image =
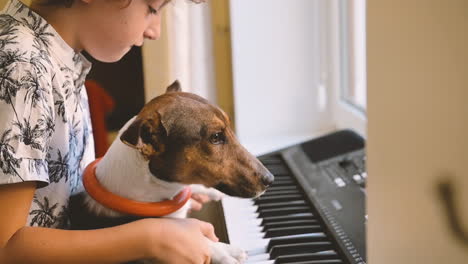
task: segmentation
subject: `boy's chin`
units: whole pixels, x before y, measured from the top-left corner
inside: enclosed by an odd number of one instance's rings
[[[128,53],[130,51],[131,47],[127,49],[118,53],[116,52],[112,54],[90,54],[93,58],[101,62],[106,63],[111,63],[116,62],[122,59],[122,57]]]

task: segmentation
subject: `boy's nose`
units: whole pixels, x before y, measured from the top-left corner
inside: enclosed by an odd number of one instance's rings
[[[154,40],[158,39],[160,37],[161,27],[161,23],[160,18],[159,16],[155,16],[154,20],[149,24],[144,33],[144,38]]]
[[[145,30],[144,34],[144,38],[154,40],[158,39],[160,35],[160,31],[158,27],[157,29],[151,28],[153,29],[149,29]]]

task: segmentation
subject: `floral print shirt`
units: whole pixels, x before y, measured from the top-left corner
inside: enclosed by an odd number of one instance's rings
[[[10,184],[34,180],[38,184],[28,217],[28,225],[58,228],[67,228],[69,224],[68,202],[70,195],[82,190],[81,175],[85,166],[94,159],[94,151],[87,94],[84,85],[85,77],[91,66],[81,53],[76,53],[45,20],[17,0],[10,0],[0,15],[0,184]]]

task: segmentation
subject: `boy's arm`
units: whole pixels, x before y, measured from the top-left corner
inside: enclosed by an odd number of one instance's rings
[[[36,182],[23,182],[23,183],[0,185],[0,203],[2,214],[0,214],[0,248],[3,248],[6,244],[11,236],[19,229],[25,225],[36,187]]]
[[[0,217],[0,263],[115,263],[144,258],[145,254],[146,235],[138,230],[144,229],[137,226],[142,224],[137,222],[112,228],[93,230],[80,231],[60,230],[56,229],[25,226],[30,207],[36,187],[35,181],[0,186],[0,202],[2,213]]]
[[[30,207],[36,187],[34,183],[19,183],[0,186],[0,243],[0,263],[65,263],[69,264],[78,263],[119,263],[139,259],[156,259],[166,263],[209,263],[210,257],[210,251],[206,242],[206,237],[216,240],[212,225],[193,219],[145,219],[119,226],[101,229],[80,231],[25,226]]]

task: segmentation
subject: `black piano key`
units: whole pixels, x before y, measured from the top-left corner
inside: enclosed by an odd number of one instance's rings
[[[291,262],[286,263],[288,264],[340,264],[345,263],[342,260],[338,259],[332,259],[328,260],[313,260],[307,261]]]
[[[286,190],[270,191],[267,190],[261,197],[267,197],[283,195],[294,194],[301,194],[301,192],[297,189],[290,189]]]
[[[275,181],[280,181],[289,180],[293,180],[293,179],[292,175],[283,175],[279,176],[275,176]]]
[[[308,212],[292,214],[277,216],[272,216],[262,217],[262,220],[261,225],[263,226],[268,223],[277,222],[288,220],[294,220],[311,219],[315,219],[315,215],[311,212],[310,211]]]
[[[308,206],[292,206],[288,208],[282,208],[264,209],[259,211],[259,218],[264,218],[270,216],[279,216],[292,214],[299,213],[306,213],[310,211],[310,207]]]
[[[261,204],[274,203],[289,201],[294,200],[304,199],[304,196],[298,193],[296,194],[283,195],[275,196],[262,196],[254,200],[254,204],[259,205]]]
[[[298,186],[296,185],[292,185],[288,186],[278,186],[272,187],[274,186],[268,187],[267,191],[276,191],[289,190],[293,189],[295,190],[299,190]]]
[[[329,241],[328,237],[323,233],[307,233],[305,234],[295,235],[283,237],[279,237],[271,238],[268,244],[267,248],[267,252],[269,252],[274,246],[281,245],[300,243],[312,242]]]
[[[258,205],[257,212],[259,212],[264,209],[282,208],[286,208],[292,206],[298,206],[307,205],[306,201],[304,200],[289,200],[291,201],[279,202],[263,203]]]
[[[282,221],[267,223],[264,225],[262,231],[265,231],[271,228],[287,227],[292,226],[318,224],[318,221],[315,219],[303,219],[301,220],[290,220]]]
[[[266,231],[264,237],[267,238],[284,236],[300,234],[319,232],[323,231],[323,228],[319,225],[305,225],[303,226],[282,227],[276,228],[271,228]]]
[[[260,162],[265,166],[276,165],[283,165],[284,167],[284,162],[279,156],[277,157],[259,158]]]
[[[317,252],[313,253],[308,253],[289,255],[279,256],[275,259],[274,263],[277,264],[284,264],[297,262],[304,261],[318,260],[337,259],[341,259],[335,251],[330,250],[330,251]]]
[[[321,241],[319,242],[311,242],[291,244],[274,246],[269,252],[270,256],[270,259],[274,259],[280,256],[285,255],[291,255],[295,254],[308,253],[324,251],[333,249],[333,244],[329,241]]]
[[[280,165],[276,164],[271,164],[273,165],[269,165],[265,166],[272,174],[276,176],[277,175],[289,175],[290,173],[289,169],[285,165],[281,164]]]
[[[293,181],[295,180],[290,179],[280,180],[275,179],[271,185],[272,187],[277,186],[293,186],[297,184]]]

